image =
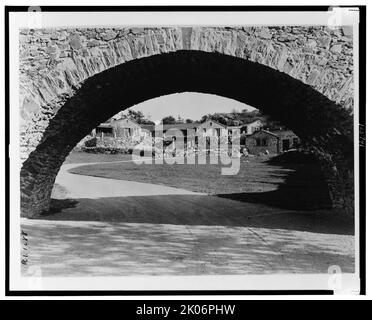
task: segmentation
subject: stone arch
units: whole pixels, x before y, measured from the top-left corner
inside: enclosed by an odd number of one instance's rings
[[[20,70],[21,158],[23,162],[40,142],[44,130],[61,107],[87,79],[105,70],[130,61],[155,55],[183,50],[193,50],[228,55],[264,65],[284,73],[306,84],[346,109],[353,110],[353,53],[352,27],[344,27],[332,30],[325,26],[276,26],[274,27],[189,27],[105,28],[74,28],[28,29],[20,30],[19,40],[20,44]]]
[[[316,153],[321,160],[328,179],[334,203],[345,208],[350,205],[350,197],[344,188],[350,184],[353,164],[350,155],[353,151],[352,135],[353,127],[349,111],[331,100],[310,86],[288,75],[261,64],[223,54],[189,50],[181,50],[174,52],[160,54],[133,60],[105,70],[88,78],[78,87],[74,87],[70,93],[64,100],[58,101],[58,110],[43,131],[37,146],[24,162],[21,171],[21,210],[23,215],[31,217],[39,214],[48,209],[50,197],[55,178],[65,158],[76,144],[96,126],[119,111],[152,98],[179,92],[197,92],[215,94],[237,100],[260,108],[263,112],[271,115],[293,129]]]

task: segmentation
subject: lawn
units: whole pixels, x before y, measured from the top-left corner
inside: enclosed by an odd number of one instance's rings
[[[132,156],[129,154],[98,154],[82,152],[71,152],[67,158],[65,160],[64,164],[83,163],[105,162],[110,162],[127,160],[131,160]]]
[[[71,173],[93,176],[163,185],[220,196],[246,202],[264,202],[272,205],[295,209],[322,208],[329,206],[329,201],[327,188],[319,167],[315,161],[309,161],[301,156],[287,161],[276,161],[274,157],[241,158],[239,174],[230,176],[221,175],[221,165],[209,164],[202,165],[180,164],[136,164],[132,162],[106,163],[87,165],[71,169]],[[89,155],[91,162],[107,161],[119,161],[126,157],[115,155]],[[79,155],[80,161],[83,156]]]
[[[249,191],[254,192],[271,190],[281,183],[283,183],[286,176],[292,170],[284,168],[280,169],[267,166],[263,160],[249,160],[249,162],[241,162],[241,167],[238,174],[231,176],[221,175],[221,166],[213,164],[198,165],[186,164],[137,164],[132,162],[112,163],[106,163],[91,165],[87,165],[71,169],[71,173],[125,180],[158,184],[181,188],[197,192],[201,192],[211,194],[219,194]],[[120,160],[115,157],[113,161]],[[98,159],[102,159],[100,154]]]

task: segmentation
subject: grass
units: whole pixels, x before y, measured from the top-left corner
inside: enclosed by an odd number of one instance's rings
[[[127,154],[97,154],[81,152],[71,152],[64,162],[64,164],[82,163],[105,162],[111,162],[116,161],[131,160],[131,155]]]
[[[106,163],[91,165],[86,165],[71,169],[71,173],[122,180],[142,182],[170,186],[196,192],[200,192],[246,202],[259,202],[280,207],[295,209],[306,209],[323,208],[329,206],[328,190],[318,165],[315,161],[302,156],[292,156],[287,162],[282,155],[279,161],[272,157],[241,159],[239,174],[231,176],[221,175],[221,165],[211,164],[200,165],[182,164],[164,164],[160,165],[150,164],[136,164],[131,162],[115,163]]]
[[[166,164],[158,165],[152,164],[138,164],[130,162],[116,163],[105,163],[93,165],[87,165],[71,169],[69,172],[79,174],[116,179],[158,184],[186,189],[192,191],[213,194],[238,192],[247,191],[266,191],[274,189],[278,184],[283,183],[286,175],[290,170],[284,169],[282,170],[268,166],[261,160],[250,160],[250,162],[242,162],[240,170],[238,174],[233,176],[221,176],[221,166],[213,164],[198,165],[186,164]]]

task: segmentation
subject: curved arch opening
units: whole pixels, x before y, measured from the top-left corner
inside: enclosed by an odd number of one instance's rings
[[[59,169],[66,157],[79,141],[101,123],[120,111],[142,102],[153,98],[180,92],[195,92],[213,94],[233,99],[245,104],[256,107],[294,130],[308,148],[312,148],[322,162],[329,179],[334,203],[341,202],[341,206],[350,206],[350,199],[344,199],[345,190],[337,190],[349,180],[353,165],[349,155],[353,153],[352,134],[352,118],[348,112],[309,86],[283,73],[262,65],[238,58],[215,53],[208,53],[197,51],[179,51],[172,53],[167,53],[131,61],[97,74],[87,80],[65,101],[61,100],[58,104],[63,104],[46,129],[39,144],[24,163],[21,172],[21,195],[22,215],[32,217],[48,209],[52,188]]]

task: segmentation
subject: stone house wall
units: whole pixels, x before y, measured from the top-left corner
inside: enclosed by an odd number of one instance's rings
[[[141,126],[136,123],[127,119],[120,119],[118,120],[113,120],[110,124],[112,125],[114,133],[116,137],[131,137],[134,139],[138,139],[141,135]],[[130,129],[130,135],[128,130],[128,129]]]
[[[247,149],[250,154],[259,155],[260,153],[264,153],[267,151],[271,154],[277,154],[279,151],[279,138],[271,134],[267,133],[263,131],[259,131],[247,137],[246,138],[246,144],[245,144]],[[262,139],[266,140],[266,145],[262,145]],[[258,145],[257,142],[258,138],[261,142],[261,145]]]

